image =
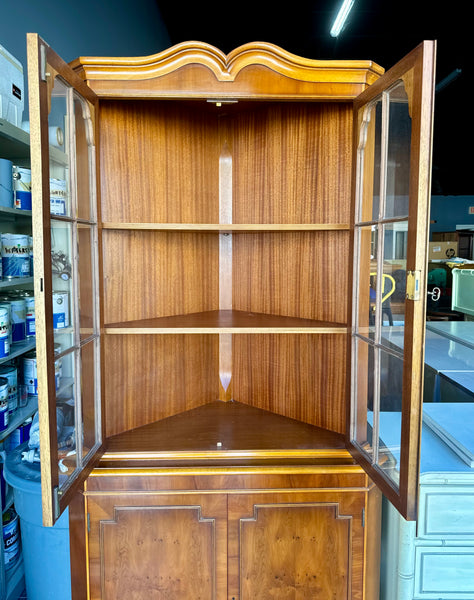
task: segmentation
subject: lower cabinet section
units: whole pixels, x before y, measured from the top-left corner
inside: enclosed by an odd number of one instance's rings
[[[73,571],[79,581],[82,572],[88,582],[90,598],[107,600],[136,599],[183,600],[189,598],[205,600],[305,600],[375,600],[378,596],[378,553],[380,497],[360,468],[359,467],[302,469],[294,473],[261,469],[260,472],[203,470],[170,473],[166,470],[118,472],[95,470],[87,481],[84,495],[75,502],[77,519],[84,510],[84,540],[72,539],[74,564]],[[74,586],[73,600],[85,597],[79,586]],[[76,537],[81,535],[79,526],[71,529]],[[86,553],[79,551],[85,543]]]

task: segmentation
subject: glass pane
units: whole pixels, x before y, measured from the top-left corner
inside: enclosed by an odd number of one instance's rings
[[[94,324],[95,326],[94,314],[95,298],[93,277],[94,273],[93,269],[92,226],[78,223],[78,259],[79,281],[79,317],[80,337],[82,341],[94,334]]]
[[[76,439],[75,394],[76,381],[75,374],[75,352],[73,351],[56,358],[55,364],[55,368],[57,380],[57,412],[58,458],[59,477],[60,487],[66,486],[73,475],[78,464],[76,453]]]
[[[364,117],[365,121],[362,128],[361,143],[359,147],[359,159],[361,160],[363,189],[360,199],[360,213],[357,218],[358,222],[367,222],[378,219],[379,215],[380,197],[381,148],[382,130],[382,100],[380,99],[369,106]]]
[[[69,161],[66,150],[68,146],[68,129],[67,125],[68,111],[68,88],[61,79],[55,78],[51,99],[51,108],[48,118],[49,148],[50,150],[50,206],[51,214],[63,216],[71,214],[69,187]]]
[[[52,221],[51,225],[52,269],[52,277],[53,291],[52,295],[54,336],[55,342],[61,344],[63,351],[74,344],[74,331],[73,282],[72,260],[73,254],[73,229],[70,223]]]
[[[408,233],[408,223],[404,221],[383,225],[383,234],[384,239],[383,250],[383,265],[382,280],[379,291],[381,311],[381,343],[389,329],[393,327],[403,329],[405,318],[406,269],[406,256]]]
[[[378,455],[377,464],[394,483],[399,484],[400,455],[401,449],[401,421],[402,399],[403,363],[401,359],[380,349],[379,353],[380,361],[380,410]]]
[[[81,368],[82,372],[81,385],[82,413],[82,426],[83,430],[82,451],[82,455],[85,456],[93,449],[100,440],[98,440],[97,415],[99,399],[99,394],[96,388],[96,370],[98,363],[98,340],[93,340],[81,348]]]
[[[355,419],[354,424],[353,438],[362,450],[371,456],[373,455],[373,437],[372,433],[373,421],[374,385],[374,351],[373,346],[359,339],[355,339],[356,373],[355,372],[356,380],[353,390],[354,396]]]
[[[91,171],[91,166],[93,162],[92,150],[93,138],[92,121],[91,121],[89,108],[85,100],[74,93],[74,101],[75,142],[76,162],[76,185],[77,207],[77,217],[88,221],[91,217],[91,178],[95,175]]]
[[[358,279],[357,329],[358,334],[368,338],[373,339],[375,330],[375,311],[376,269],[378,238],[376,226],[366,226],[356,229],[356,234],[358,237],[359,259],[358,269],[359,271],[357,275]]]
[[[388,124],[388,144],[386,178],[386,195],[385,218],[408,216],[408,199],[410,175],[410,155],[412,126],[407,95],[404,84],[401,80],[388,94],[389,111]]]

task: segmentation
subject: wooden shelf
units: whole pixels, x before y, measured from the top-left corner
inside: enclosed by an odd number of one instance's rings
[[[126,461],[143,460],[177,460],[228,459],[236,460],[252,458],[256,460],[272,459],[281,464],[286,464],[293,459],[317,460],[340,459],[352,464],[352,460],[345,446],[343,435],[241,403],[216,401],[148,425],[110,437],[107,442],[107,450],[101,463]]]
[[[109,324],[105,326],[105,333],[110,334],[170,334],[195,333],[200,334],[239,333],[290,333],[347,334],[347,327],[342,324],[290,317],[232,310],[221,310],[141,320]]]
[[[351,229],[348,223],[312,223],[308,224],[294,223],[277,223],[229,224],[205,223],[141,223],[137,222],[131,223],[105,222],[102,225],[103,229],[114,230],[135,230],[158,231],[199,232],[240,233],[262,232],[327,231],[342,231]]]

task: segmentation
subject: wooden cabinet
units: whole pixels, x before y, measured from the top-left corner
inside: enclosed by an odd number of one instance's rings
[[[188,468],[182,473],[157,469],[150,473],[122,473],[98,470],[88,479],[85,494],[85,506],[90,526],[88,536],[90,589],[91,598],[115,599],[147,596],[172,600],[186,597],[250,599],[277,598],[335,598],[342,599],[373,598],[379,575],[366,573],[368,563],[359,559],[376,551],[378,529],[367,530],[366,523],[377,524],[380,494],[359,467],[348,464],[282,470],[262,465],[251,472],[219,467],[212,469]]]
[[[71,501],[74,593],[83,598],[87,580],[95,597],[113,597],[130,588],[183,597],[191,587],[189,565],[198,555],[199,575],[206,597],[262,598],[276,590],[280,597],[376,598],[374,544],[367,541],[379,531],[376,502],[368,509],[371,485],[358,462],[402,513],[415,516],[424,331],[417,325],[424,312],[425,269],[435,45],[427,41],[387,73],[370,61],[320,61],[303,59],[265,42],[245,45],[227,56],[205,43],[184,43],[155,56],[133,59],[82,58],[67,66],[36,36],[29,37],[31,127],[34,133],[35,231],[44,252],[36,268],[42,327],[37,334],[42,363],[38,376],[42,437],[42,477],[45,523],[52,523]],[[58,465],[51,343],[52,298],[49,238],[60,230],[69,235],[72,258],[71,331],[62,339],[73,377],[75,455]],[[67,124],[70,201],[65,215],[52,214],[41,198],[49,197],[47,128],[56,102]],[[382,318],[383,280],[392,263],[395,231],[406,245],[407,297],[396,325],[385,326]],[[386,401],[401,414],[396,447],[387,446],[380,437],[379,418]],[[156,563],[149,558],[165,546],[164,559]],[[186,544],[189,559],[176,548]],[[85,485],[85,500],[76,494]]]

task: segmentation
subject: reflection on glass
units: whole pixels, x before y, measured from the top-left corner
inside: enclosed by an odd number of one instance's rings
[[[69,215],[71,211],[70,203],[69,184],[69,166],[67,154],[67,150],[69,132],[67,124],[68,120],[68,87],[60,78],[56,77],[54,81],[54,85],[51,98],[51,108],[48,118],[48,126],[50,157],[50,210],[52,215],[58,215],[62,216]]]
[[[369,222],[377,219],[379,215],[380,195],[380,178],[381,160],[380,160],[382,128],[382,101],[379,99],[369,107],[364,115],[364,122],[362,126],[361,138],[361,142],[359,146],[359,166],[362,170],[363,189],[359,199],[359,213],[357,217],[358,222]]]
[[[75,374],[75,352],[73,351],[65,354],[61,354],[62,350],[57,344],[55,348],[56,356],[55,366],[56,384],[57,389],[56,396],[56,406],[58,445],[58,462],[60,487],[67,486],[69,479],[72,477],[77,466],[76,443],[75,398],[75,389],[76,385]]]
[[[93,265],[92,230],[91,226],[78,223],[78,227],[77,231],[78,237],[78,265],[79,287],[79,324],[81,341],[87,338],[94,334],[94,314],[95,300],[94,296]]]
[[[380,417],[378,451],[377,464],[393,482],[398,483],[401,446],[401,420],[402,398],[403,362],[401,358],[380,350],[379,355],[380,359]]]
[[[95,388],[94,390],[96,379],[95,374],[95,370],[98,363],[98,340],[93,340],[81,348],[81,360],[82,372],[81,385],[83,437],[82,444],[82,455],[85,456],[93,449],[97,442],[97,429],[95,403],[94,399],[96,395]]]
[[[387,153],[385,217],[408,217],[408,200],[410,172],[411,120],[409,109],[408,98],[404,84],[401,80],[395,87],[390,90],[388,101],[389,105]]]
[[[376,266],[378,240],[377,229],[375,226],[365,226],[359,228],[356,232],[358,236],[359,259],[358,270],[358,284],[357,323],[357,333],[365,337],[373,339],[375,330],[375,301],[376,281],[373,276]]]
[[[381,275],[382,279],[378,292],[380,300],[379,304],[381,312],[380,318],[381,332],[381,342],[384,343],[384,336],[388,335],[389,328],[395,326],[403,330],[405,317],[406,271],[406,255],[408,231],[408,224],[406,220],[399,222],[383,224],[383,262]]]
[[[72,224],[53,220],[51,224],[52,280],[53,290],[52,298],[53,312],[53,322],[55,342],[70,348],[74,344],[73,335],[74,322],[73,287],[73,274],[72,263],[73,249]]]
[[[91,121],[89,108],[86,101],[75,93],[73,102],[74,110],[75,138],[76,174],[77,218],[87,220],[91,219],[91,178],[93,174],[91,170],[92,161],[93,157],[91,156],[93,141],[92,121]]]
[[[359,339],[355,339],[355,352],[357,368],[356,375],[356,384],[354,388],[355,416],[355,430],[353,434],[355,440],[361,449],[371,456],[373,455],[373,437],[372,433],[373,417],[374,387],[374,355],[373,346]]]

